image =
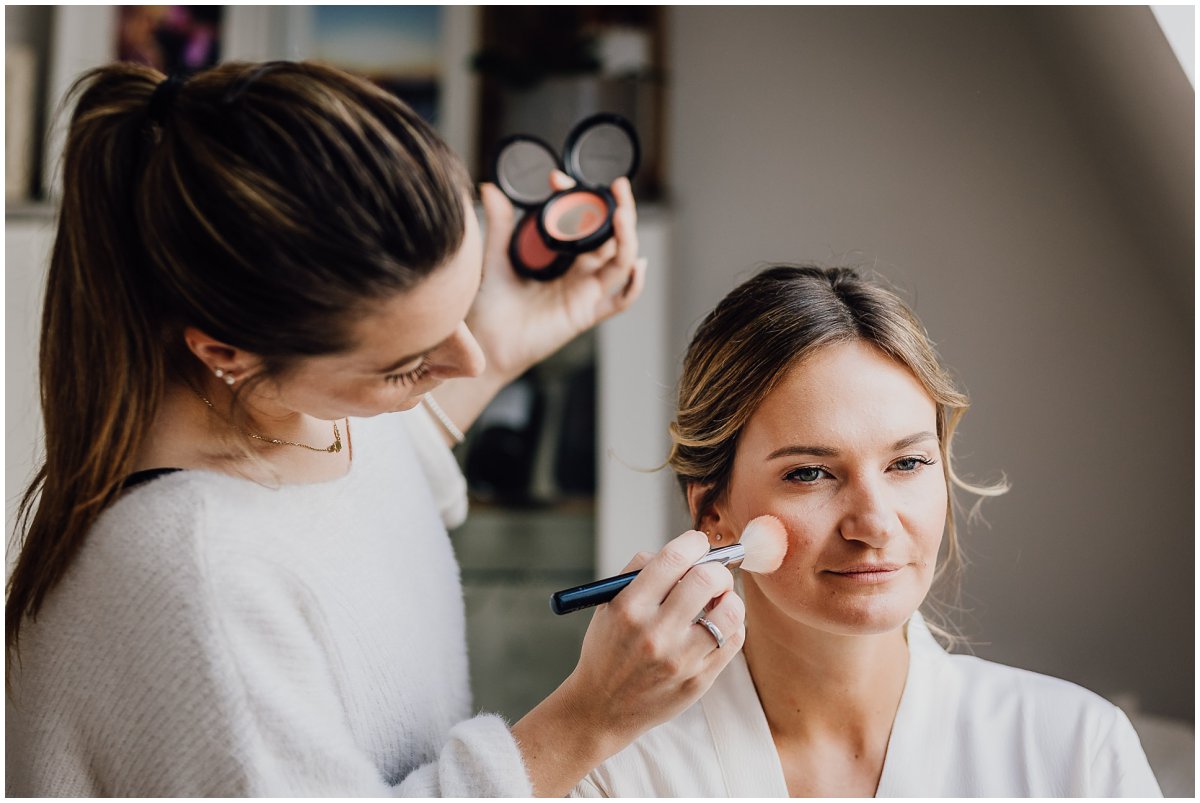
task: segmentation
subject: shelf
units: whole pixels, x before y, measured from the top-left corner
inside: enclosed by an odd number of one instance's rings
[[[10,201],[5,203],[5,213],[6,221],[32,220],[37,221],[49,221],[54,219],[57,208],[55,204],[44,201]]]

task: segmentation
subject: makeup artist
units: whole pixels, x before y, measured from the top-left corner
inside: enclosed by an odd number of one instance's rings
[[[448,448],[502,386],[580,332],[629,306],[642,290],[646,267],[637,257],[634,203],[627,180],[616,182],[616,236],[552,284],[518,280],[505,256],[514,210],[493,186],[482,189],[488,237],[482,241],[462,163],[407,106],[364,80],[312,63],[225,64],[183,81],[128,63],[91,71],[77,83],[63,166],[64,191],[46,289],[39,359],[46,459],[24,498],[17,530],[24,538],[6,599],[7,793],[20,796],[516,796],[565,794],[595,765],[696,701],[741,646],[743,609],[727,569],[713,564],[687,569],[709,547],[702,533],[685,533],[657,554],[632,561],[645,570],[615,602],[598,610],[587,633],[578,667],[551,696],[513,726],[492,715],[471,716],[461,585],[445,527],[462,515],[461,479]],[[692,622],[707,605],[711,629]]]

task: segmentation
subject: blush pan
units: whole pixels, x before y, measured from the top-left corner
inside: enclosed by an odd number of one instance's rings
[[[527,214],[519,222],[510,243],[509,255],[514,269],[519,275],[543,281],[547,281],[563,275],[573,262],[573,255],[552,250],[547,246],[538,229],[536,216]]]
[[[603,194],[590,190],[572,190],[558,195],[544,206],[539,219],[540,232],[545,241],[565,250],[579,253],[593,250],[612,236],[612,216],[615,209],[615,202],[610,193]]]

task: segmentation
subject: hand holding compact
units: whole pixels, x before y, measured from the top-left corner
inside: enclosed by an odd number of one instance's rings
[[[508,382],[589,328],[629,307],[642,294],[647,266],[645,260],[638,258],[637,216],[636,206],[628,178],[620,177],[607,190],[616,202],[612,223],[613,236],[595,250],[571,258],[569,271],[556,282],[530,281],[513,270],[509,253],[516,211],[507,197],[493,184],[482,184],[480,192],[486,219],[483,282],[467,323],[487,355],[488,369]],[[547,192],[561,193],[574,187],[573,179],[555,170],[541,179]]]
[[[509,137],[501,143],[495,163],[496,184],[513,203],[525,210],[510,239],[508,252],[513,269],[522,276],[544,282],[557,279],[570,269],[574,255],[594,251],[613,236],[617,200],[610,187],[617,178],[634,176],[641,158],[637,135],[629,121],[615,114],[601,113],[582,120],[568,135],[561,160],[546,142],[526,134]],[[549,187],[547,177],[560,170],[574,181],[570,187]]]

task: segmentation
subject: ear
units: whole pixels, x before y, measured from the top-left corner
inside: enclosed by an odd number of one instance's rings
[[[723,523],[728,530],[728,523],[723,521],[720,502],[710,503],[706,509],[699,510],[705,496],[712,486],[707,484],[690,483],[687,488],[687,499],[691,518],[697,529],[708,534],[710,546],[727,546],[736,542],[736,534],[725,532],[722,528]]]
[[[206,368],[210,374],[220,370],[226,374],[232,374],[239,379],[256,369],[260,363],[259,358],[249,352],[229,345],[210,336],[206,333],[194,327],[186,327],[182,335],[188,348]]]

